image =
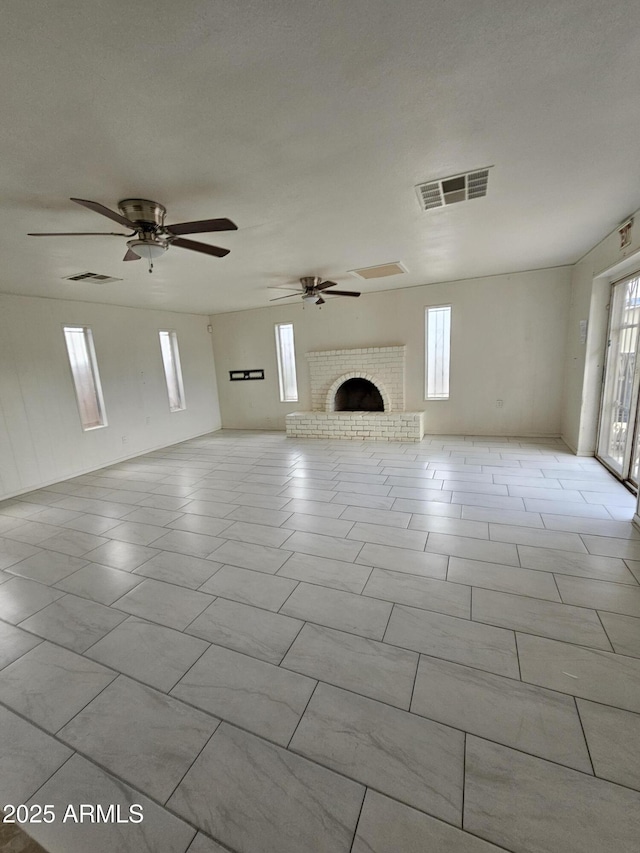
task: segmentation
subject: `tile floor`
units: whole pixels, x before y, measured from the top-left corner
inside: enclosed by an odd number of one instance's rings
[[[411,444],[286,439],[282,433],[221,431],[0,503],[0,804],[53,804],[57,821],[25,827],[50,853],[222,853],[499,853],[636,853],[640,836],[640,533],[630,525],[636,500],[593,459],[574,457],[560,441],[433,436]],[[62,822],[66,805],[79,803],[144,807],[142,823]]]

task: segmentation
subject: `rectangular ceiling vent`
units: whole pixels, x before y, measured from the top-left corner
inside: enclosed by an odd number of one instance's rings
[[[428,210],[485,196],[487,191],[489,168],[431,181],[415,186],[419,202],[423,210]]]
[[[399,262],[394,262],[385,264],[348,271],[350,274],[361,279],[372,279],[393,276],[407,273],[407,269]]]
[[[73,282],[84,281],[91,281],[102,284],[124,280],[119,278],[108,276],[87,271],[75,274],[63,278],[64,280],[75,281]]]

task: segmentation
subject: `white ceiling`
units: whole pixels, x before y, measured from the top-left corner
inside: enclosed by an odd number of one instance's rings
[[[279,0],[107,0],[7,0],[0,12],[0,259],[0,291],[212,314],[267,305],[274,287],[316,273],[365,292],[573,263],[640,204],[640,4],[625,0]],[[168,207],[167,223],[227,215],[240,226],[237,232],[194,237],[232,249],[224,260],[172,248],[149,276],[143,262],[122,264],[126,240],[112,237],[32,238],[27,231],[118,231],[116,224],[68,201],[70,196],[95,200],[115,210],[119,199],[135,196],[157,200]],[[425,213],[420,210],[413,186],[419,182],[491,165],[487,198]],[[409,274],[365,283],[349,276],[348,269],[402,260]],[[125,279],[116,284],[69,283],[62,277],[88,270]]]

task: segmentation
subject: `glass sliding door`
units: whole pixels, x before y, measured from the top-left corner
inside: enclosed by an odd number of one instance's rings
[[[640,376],[638,358],[640,315],[640,273],[612,285],[607,356],[606,360],[597,455],[601,461],[623,480],[630,481],[637,487],[640,462],[640,450],[638,430],[638,386]]]

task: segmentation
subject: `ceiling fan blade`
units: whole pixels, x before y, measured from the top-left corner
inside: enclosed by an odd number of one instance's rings
[[[137,226],[131,221],[117,212],[113,211],[102,205],[93,201],[75,198],[71,198],[70,200],[98,213],[134,231],[137,231]]]
[[[362,294],[360,292],[338,291],[334,290],[326,295],[333,296],[343,296],[358,297]]]
[[[132,235],[116,232],[31,232],[26,236],[130,236]]]
[[[316,305],[320,305],[325,304],[325,300],[321,297],[323,296],[318,296],[318,298],[315,303]]]
[[[123,259],[123,261],[136,261],[141,259],[142,258],[130,249],[129,248]]]
[[[315,290],[324,290],[331,287],[337,286],[336,282],[329,281],[325,281],[315,286]]]
[[[186,239],[179,238],[171,241],[171,246],[176,246],[187,249],[218,257],[225,257],[231,250]]]
[[[238,230],[237,225],[227,218],[212,219],[188,222],[174,224],[166,226],[166,230],[170,233],[176,235],[200,233],[224,231]]]
[[[291,293],[284,296],[274,298],[269,300],[270,301],[277,301],[281,299],[290,298],[297,295],[302,295],[302,291],[298,291]]]

